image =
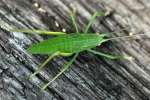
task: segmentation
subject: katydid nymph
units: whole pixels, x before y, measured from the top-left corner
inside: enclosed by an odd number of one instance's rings
[[[12,30],[14,31],[21,32],[34,33],[32,32],[44,34],[58,35],[60,35],[53,38],[46,40],[43,41],[39,43],[35,44],[28,48],[28,52],[29,52],[32,54],[45,54],[50,55],[47,60],[39,66],[39,68],[34,73],[30,75],[30,78],[34,77],[35,75],[39,73],[50,60],[57,56],[69,56],[73,55],[73,57],[68,63],[64,65],[60,72],[40,89],[44,90],[54,81],[62,74],[68,69],[75,60],[80,52],[85,51],[85,50],[89,52],[93,53],[97,55],[103,56],[110,59],[126,59],[130,57],[126,56],[115,56],[103,53],[93,50],[91,49],[97,46],[99,46],[103,43],[113,39],[116,39],[114,38],[104,38],[109,34],[102,34],[88,33],[90,27],[93,23],[95,20],[97,16],[104,16],[105,14],[103,13],[95,12],[91,18],[83,33],[79,32],[79,30],[77,26],[76,21],[75,13],[73,11],[71,14],[71,18],[73,25],[75,28],[76,32],[74,33],[67,34],[63,32],[52,32],[40,30]],[[127,37],[131,37],[129,36],[124,36]],[[117,37],[120,38],[124,38],[122,37]]]

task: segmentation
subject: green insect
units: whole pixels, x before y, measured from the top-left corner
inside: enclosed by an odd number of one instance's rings
[[[53,58],[57,56],[69,56],[74,55],[72,59],[65,65],[63,67],[59,73],[52,79],[41,88],[43,90],[44,90],[54,81],[63,73],[68,69],[75,60],[80,52],[87,50],[88,51],[97,55],[103,56],[110,59],[126,59],[129,57],[127,56],[115,56],[99,52],[91,49],[102,44],[103,43],[116,38],[104,38],[109,34],[102,34],[88,33],[88,30],[95,20],[97,16],[103,16],[106,14],[98,12],[94,13],[85,29],[85,30],[82,35],[81,32],[79,32],[76,22],[75,12],[72,12],[71,14],[71,18],[74,26],[76,30],[76,33],[73,33],[67,34],[63,32],[52,32],[40,30],[14,30],[12,31],[23,32],[32,33],[34,32],[44,34],[60,35],[51,39],[46,40],[36,44],[34,44],[30,47],[28,48],[28,52],[32,53],[33,54],[46,54],[50,55],[46,61],[40,65],[38,69],[34,73],[30,75],[30,78],[34,77],[35,75],[39,73],[48,62]],[[125,37],[129,37],[131,36],[127,36]],[[117,38],[121,38],[123,37],[119,37]]]

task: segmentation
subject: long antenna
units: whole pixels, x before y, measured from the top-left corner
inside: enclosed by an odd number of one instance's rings
[[[129,29],[131,27],[128,26],[126,27],[125,27],[116,31],[110,32],[106,32],[107,33],[111,34],[118,33],[122,33],[120,32],[125,31]],[[105,33],[105,32],[104,32],[104,33]]]
[[[122,36],[110,38],[105,40],[106,41],[119,39],[126,38],[130,38],[136,36],[147,35],[143,33],[139,34],[134,34],[127,36]]]

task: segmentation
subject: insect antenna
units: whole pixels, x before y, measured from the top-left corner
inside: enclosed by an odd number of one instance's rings
[[[106,32],[106,33],[111,34],[118,33],[119,32],[120,33],[124,31],[126,31],[130,29],[130,26],[129,26],[122,28],[115,31],[110,32]],[[104,31],[104,33],[105,33],[105,32]]]
[[[104,41],[114,40],[118,39],[129,38],[137,36],[142,36],[147,34],[141,33],[139,34],[134,34],[127,36],[122,36],[110,38],[109,38]]]
[[[130,60],[134,59],[130,56],[116,56],[104,53],[93,50],[89,49],[86,51],[88,51],[97,55],[102,56],[106,58],[113,59],[126,59]],[[106,39],[102,40],[102,42],[106,42],[110,40],[114,40],[124,38],[130,38],[134,36],[145,35],[147,34],[142,33],[140,34],[134,34],[127,36],[123,36],[111,38]],[[106,35],[107,35],[107,34],[106,33]]]

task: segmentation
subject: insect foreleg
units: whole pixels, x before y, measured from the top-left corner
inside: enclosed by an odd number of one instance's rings
[[[130,56],[116,56],[108,54],[102,53],[103,52],[98,52],[94,50],[88,49],[90,50],[86,50],[88,51],[97,55],[98,55],[111,59],[130,59],[132,57]]]
[[[40,72],[49,61],[53,58],[59,54],[59,52],[57,52],[53,54],[48,57],[44,62],[45,63],[42,63],[39,67],[34,73],[29,76],[29,80],[30,79]]]
[[[62,74],[68,69],[75,60],[78,55],[78,53],[76,53],[72,59],[65,65],[64,66],[60,72],[51,80],[40,89],[43,90],[44,90],[54,81]]]

